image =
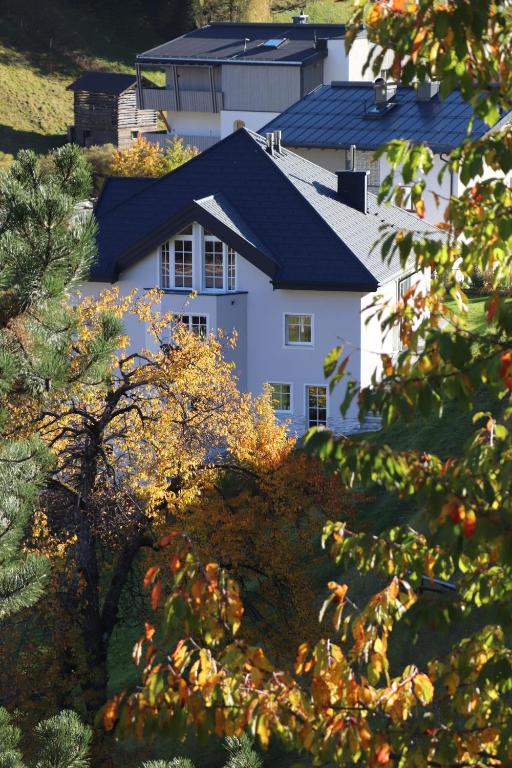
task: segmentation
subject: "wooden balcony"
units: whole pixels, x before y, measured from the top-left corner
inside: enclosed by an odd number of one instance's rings
[[[154,87],[156,88],[142,88],[142,102],[139,106],[139,109],[148,109],[162,111],[178,111],[218,113],[223,107],[223,95],[222,91],[212,91],[181,89],[177,92],[171,89]]]

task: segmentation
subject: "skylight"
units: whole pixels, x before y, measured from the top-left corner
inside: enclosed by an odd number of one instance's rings
[[[277,48],[281,46],[285,41],[286,43],[286,38],[272,38],[262,43],[263,46],[271,48]]]

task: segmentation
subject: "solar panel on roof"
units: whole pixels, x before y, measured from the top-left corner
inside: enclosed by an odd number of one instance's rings
[[[273,48],[277,48],[281,46],[286,40],[286,38],[272,38],[262,43],[263,46]]]

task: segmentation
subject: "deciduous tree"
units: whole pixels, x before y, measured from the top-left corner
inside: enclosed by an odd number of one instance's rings
[[[113,154],[109,172],[115,176],[129,176],[158,177],[170,172],[198,154],[198,150],[194,147],[186,145],[180,137],[173,137],[170,144],[162,148],[159,143],[150,142],[144,136],[138,136],[127,149],[116,150]]]
[[[460,456],[444,458],[419,450],[400,452],[384,441],[336,438],[322,431],[308,436],[307,447],[337,469],[345,483],[377,484],[404,502],[415,500],[424,512],[424,532],[400,526],[375,537],[344,523],[327,524],[323,538],[337,564],[350,563],[379,582],[378,590],[357,607],[343,578],[328,585],[330,594],[321,613],[333,623],[319,643],[300,645],[295,667],[276,668],[261,645],[248,645],[239,635],[243,609],[238,588],[217,565],[203,566],[188,543],[176,536],[166,562],[146,578],[151,587],[167,594],[162,625],[146,627],[144,690],[108,707],[105,722],[111,728],[119,711],[123,724],[145,733],[161,727],[181,735],[190,724],[202,730],[239,733],[249,724],[265,746],[271,733],[313,756],[316,764],[388,766],[508,766],[512,759],[512,711],[510,697],[512,560],[510,547],[512,442],[510,432],[512,376],[512,304],[499,290],[510,274],[512,245],[512,193],[504,177],[512,171],[512,131],[507,124],[476,142],[469,137],[448,157],[447,170],[459,173],[466,190],[439,212],[447,240],[383,232],[383,258],[396,248],[403,262],[434,270],[428,292],[408,292],[384,322],[387,328],[398,324],[404,349],[394,361],[383,355],[383,375],[360,392],[354,382],[348,387],[344,409],[357,397],[361,415],[380,414],[384,426],[417,418],[419,414],[441,419],[446,401],[462,403],[473,417],[474,429]],[[447,2],[382,0],[358,5],[351,39],[364,19],[375,48],[373,66],[378,75],[387,49],[394,51],[393,74],[406,83],[428,78],[441,80],[441,97],[457,86],[476,114],[493,126],[512,101],[510,3],[457,1]],[[392,168],[379,193],[382,201],[400,195],[395,181],[412,183],[417,212],[423,214],[424,173],[434,165],[431,148],[395,141],[383,149]],[[467,299],[464,289],[475,269],[490,272],[493,290],[486,304],[486,330],[476,334],[466,324]],[[410,664],[393,658],[393,646],[399,635],[423,638],[422,663],[413,663],[419,649],[409,649]],[[336,385],[346,368],[337,349],[326,359],[325,374]],[[445,648],[424,642],[433,627],[449,630]],[[496,404],[491,411],[480,413],[476,396],[484,386]],[[434,595],[450,581],[453,588],[449,599]],[[457,309],[447,306],[446,284]]]

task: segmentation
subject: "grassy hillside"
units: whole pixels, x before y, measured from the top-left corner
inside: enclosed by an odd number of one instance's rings
[[[303,11],[305,13],[309,15],[309,21],[317,23],[344,23],[348,21],[352,12],[352,4],[351,0],[310,0],[310,2],[299,3],[294,9],[279,12],[277,11],[273,13],[273,20],[280,22],[286,22],[291,20],[293,16]]]
[[[43,3],[35,3],[30,0],[11,0],[2,11],[2,23],[0,27],[0,162],[6,163],[19,148],[32,148],[41,153],[65,141],[66,128],[72,121],[72,94],[66,91],[66,86],[86,69],[103,69],[115,71],[132,71],[135,53],[158,42],[150,30],[133,23],[133,18],[123,16],[111,3],[96,4],[90,7],[80,0],[48,0]]]
[[[94,2],[88,0],[52,0],[36,3],[31,0],[0,0],[2,22],[0,26],[0,167],[9,163],[15,153],[22,148],[31,148],[43,153],[65,141],[67,125],[72,123],[72,95],[65,87],[82,72],[88,69],[119,71],[133,71],[134,55],[173,36],[169,29],[155,33],[138,13],[126,12],[121,0]],[[313,22],[344,22],[350,14],[350,0],[311,0],[296,9],[274,14],[274,20],[286,22],[303,7]]]

